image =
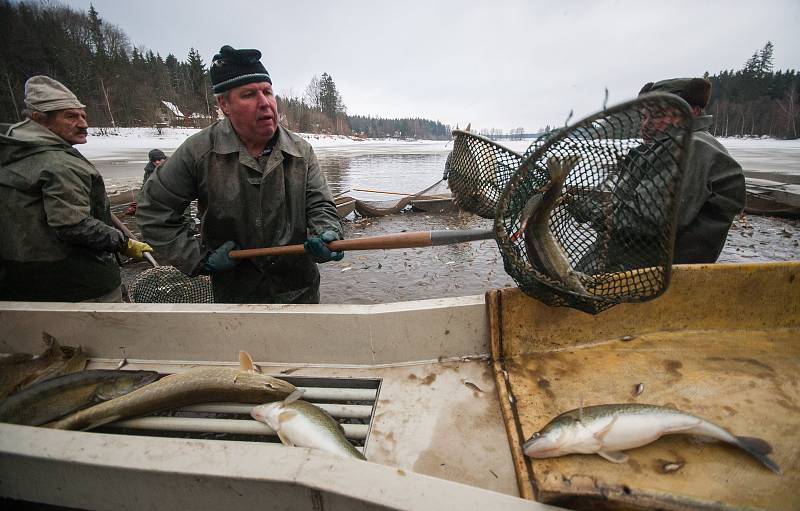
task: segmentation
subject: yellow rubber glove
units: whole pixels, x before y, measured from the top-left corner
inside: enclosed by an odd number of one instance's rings
[[[122,252],[126,256],[142,261],[144,252],[152,252],[153,248],[149,244],[131,239],[128,239],[127,246]]]

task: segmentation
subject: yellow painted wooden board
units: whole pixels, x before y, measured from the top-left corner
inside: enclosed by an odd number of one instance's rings
[[[771,456],[785,472],[779,477],[737,448],[718,443],[700,443],[686,436],[667,436],[649,445],[628,451],[630,458],[626,464],[613,464],[595,455],[575,455],[516,464],[529,472],[520,478],[531,483],[538,500],[580,508],[593,500],[603,500],[612,507],[656,507],[668,509],[754,508],[800,510],[800,277],[800,262],[760,265],[723,265],[676,268],[672,285],[662,297],[649,303],[621,305],[594,317],[572,310],[549,308],[513,289],[499,292],[499,342],[496,355],[502,359],[513,404],[507,404],[517,424],[506,424],[527,438],[559,413],[585,405],[632,402],[672,406],[713,421],[738,435],[757,436],[770,442],[775,450]],[[642,395],[634,396],[635,386],[644,383]]]

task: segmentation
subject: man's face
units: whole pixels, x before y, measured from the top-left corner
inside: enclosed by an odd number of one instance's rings
[[[229,117],[234,128],[245,143],[265,143],[272,138],[278,127],[277,101],[272,89],[272,85],[267,81],[243,85],[232,89],[228,93],[217,98],[219,105],[225,115]]]
[[[48,115],[43,114],[37,115],[34,119],[48,129],[60,137],[71,145],[82,144],[86,143],[88,126],[85,109],[79,108],[72,108],[53,112]]]
[[[658,134],[664,131],[671,126],[678,126],[683,120],[683,116],[678,112],[674,112],[666,109],[662,111],[652,112],[648,109],[642,109],[641,113],[642,117],[641,131],[644,141],[650,141]]]

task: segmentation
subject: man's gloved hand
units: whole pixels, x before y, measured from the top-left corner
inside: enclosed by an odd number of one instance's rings
[[[131,258],[138,260],[142,260],[145,252],[152,252],[153,248],[149,244],[142,242],[137,241],[129,238],[127,242],[127,246],[120,252],[123,254]]]
[[[229,252],[239,248],[234,241],[226,241],[214,251],[210,253],[203,265],[204,269],[209,272],[223,272],[232,270],[238,263],[238,260],[231,259],[229,256]]]
[[[313,236],[307,239],[304,243],[305,251],[318,263],[323,263],[331,261],[340,261],[344,256],[344,251],[331,251],[325,244],[340,239],[337,233],[329,230],[324,232],[319,236]]]

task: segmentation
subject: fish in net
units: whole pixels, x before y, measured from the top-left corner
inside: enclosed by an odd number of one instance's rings
[[[453,152],[448,158],[446,171],[455,202],[463,209],[494,220],[494,234],[504,261],[504,268],[524,292],[552,306],[567,306],[595,314],[619,303],[649,300],[661,294],[669,284],[681,185],[692,134],[692,114],[687,102],[672,94],[650,94],[594,114],[570,126],[542,135],[521,156],[487,139],[467,132],[457,132]]]

